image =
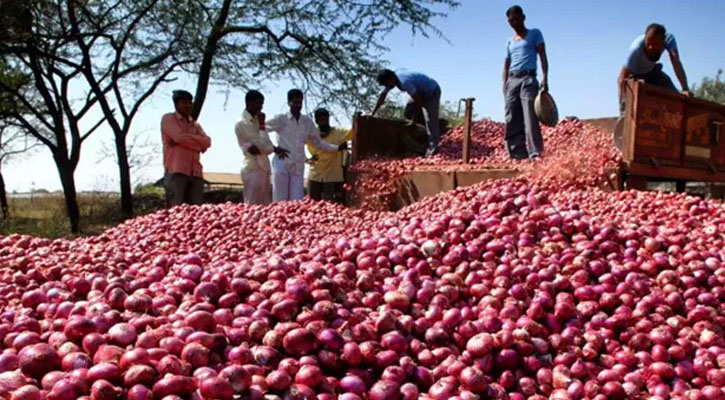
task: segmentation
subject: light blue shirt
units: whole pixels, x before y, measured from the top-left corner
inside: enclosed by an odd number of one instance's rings
[[[509,72],[525,71],[537,71],[537,48],[540,44],[544,44],[543,36],[539,29],[529,29],[525,37],[520,40],[515,40],[513,37],[508,39],[506,45],[506,59],[510,61]]]
[[[399,69],[394,72],[401,84],[402,90],[412,96],[419,92],[423,94],[424,97],[430,97],[439,87],[438,83],[433,79],[422,73],[401,69]]]
[[[630,73],[634,75],[641,75],[649,73],[654,69],[657,62],[651,60],[646,56],[644,39],[646,35],[642,35],[634,40],[630,47],[629,52],[625,66]],[[666,33],[664,46],[666,51],[677,51],[677,44],[674,36],[670,33]]]

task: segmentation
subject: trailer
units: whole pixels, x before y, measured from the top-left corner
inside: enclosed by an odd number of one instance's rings
[[[725,105],[715,103],[700,99],[689,98],[681,94],[631,79],[625,86],[625,111],[620,123],[621,127],[615,130],[615,141],[622,152],[621,180],[624,188],[647,189],[649,182],[675,181],[677,191],[684,191],[687,182],[725,183],[725,138],[721,137],[722,126],[725,121]]]

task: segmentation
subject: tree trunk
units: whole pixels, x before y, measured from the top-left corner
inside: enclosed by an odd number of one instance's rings
[[[115,135],[115,142],[119,171],[121,195],[121,207],[123,215],[127,217],[133,217],[133,199],[130,174],[130,169],[126,144],[126,134],[122,135]]]
[[[66,206],[66,209],[70,224],[72,233],[79,233],[79,223],[80,215],[75,184],[74,173],[74,168],[67,162],[56,160],[56,164],[60,177],[63,189]]]
[[[230,12],[232,0],[224,0],[218,16],[214,23],[214,25],[205,45],[203,56],[198,75],[197,85],[192,112],[192,117],[197,120],[201,112],[208,89],[212,70],[214,57],[216,54],[219,40],[223,39],[223,34],[220,33],[225,26]]]
[[[4,179],[1,170],[0,173],[0,206],[2,210],[2,214],[5,219],[9,218],[9,208]]]

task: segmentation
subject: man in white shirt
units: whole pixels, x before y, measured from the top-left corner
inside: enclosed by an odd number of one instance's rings
[[[282,158],[286,157],[288,153],[285,149],[273,146],[268,134],[264,129],[264,116],[262,112],[264,97],[259,91],[251,90],[245,95],[245,109],[240,120],[235,124],[235,132],[239,145],[243,152],[244,156],[241,174],[244,185],[243,190],[244,202],[248,204],[270,204],[272,196],[272,190],[270,174],[271,170],[268,155],[274,152]]]
[[[320,133],[313,120],[309,117],[301,114],[303,95],[302,91],[298,89],[292,89],[288,93],[289,112],[275,117],[266,123],[267,130],[277,132],[278,146],[289,150],[289,157],[285,157],[275,154],[272,165],[272,173],[273,201],[298,200],[304,197],[304,185],[305,145],[308,141],[312,143],[314,147],[322,151],[334,152],[345,150],[347,146],[346,142],[337,146],[326,142],[320,137]]]

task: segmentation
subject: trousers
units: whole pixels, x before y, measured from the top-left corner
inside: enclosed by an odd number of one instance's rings
[[[543,140],[538,119],[535,113],[534,102],[540,86],[534,73],[526,75],[510,75],[505,85],[505,144],[510,157],[521,159],[538,156],[543,152]]]
[[[303,173],[291,170],[282,159],[275,156],[273,160],[273,166],[272,189],[274,202],[282,201],[301,200],[304,196],[304,180]]]
[[[245,171],[241,173],[242,180],[244,184],[243,191],[244,203],[249,204],[258,204],[265,205],[270,203],[272,199],[272,186],[269,172],[257,169],[258,170]]]
[[[203,204],[204,182],[202,178],[179,173],[166,173],[164,182],[167,206],[172,207],[183,203],[192,204]]]

